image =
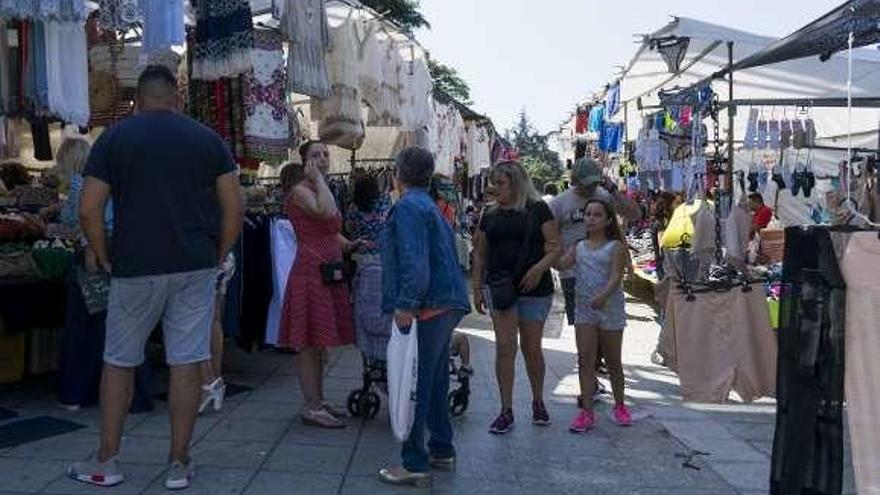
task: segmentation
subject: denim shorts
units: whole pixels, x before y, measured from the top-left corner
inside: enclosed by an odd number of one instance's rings
[[[546,321],[552,307],[553,299],[553,295],[541,297],[528,297],[520,296],[513,307],[507,311],[517,310],[519,321],[538,322],[542,322]],[[492,306],[492,302],[491,295],[488,289],[485,289],[484,295],[484,299],[489,310],[493,312],[497,311]]]
[[[147,340],[154,329],[161,321],[167,362],[171,366],[199,363],[211,358],[210,346],[215,304],[215,289],[218,271],[214,269],[146,277],[112,279],[109,296],[104,361],[109,364],[121,367],[136,367],[144,362],[144,350]]]

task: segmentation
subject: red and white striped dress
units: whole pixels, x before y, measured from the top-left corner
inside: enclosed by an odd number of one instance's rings
[[[310,216],[288,198],[285,210],[296,232],[297,244],[297,255],[290,273],[284,300],[278,346],[298,350],[311,347],[325,348],[354,344],[354,327],[349,292],[346,284],[327,285],[322,282],[320,267],[322,263],[342,260],[342,247],[337,235],[341,232],[342,220],[339,214],[330,219],[317,219]]]

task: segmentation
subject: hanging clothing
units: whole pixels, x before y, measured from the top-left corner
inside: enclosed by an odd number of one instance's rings
[[[592,108],[590,113],[589,120],[589,126],[588,128],[589,132],[601,133],[604,127],[605,115],[605,109],[604,105],[597,105]]]
[[[49,100],[50,85],[48,72],[50,68],[56,69],[59,65],[59,60],[50,60],[47,51],[46,27],[44,21],[35,21],[27,24],[23,29],[24,45],[22,49],[27,58],[23,62],[25,69],[23,85],[24,89],[25,108],[30,115],[43,116],[50,113]],[[53,91],[57,93],[61,90],[57,74],[53,74]],[[53,49],[53,57],[57,55]]]
[[[329,10],[337,18],[342,17],[340,23],[330,28],[332,48],[327,57],[328,71],[332,88],[331,95],[326,99],[315,102],[315,116],[319,121],[319,136],[324,143],[336,145],[349,150],[357,150],[362,144],[366,133],[362,119],[360,88],[360,76],[355,36],[352,17],[355,9],[347,6]],[[342,16],[347,8],[347,16]]]
[[[327,98],[332,92],[326,62],[326,54],[330,47],[330,37],[324,0],[283,0],[283,12],[282,27],[291,43],[288,53],[288,83],[290,91],[318,98]]]
[[[423,129],[430,123],[432,117],[433,85],[427,63],[422,55],[414,53],[415,49],[411,47],[400,48],[404,61],[404,66],[401,77],[401,98],[402,126],[405,130],[416,131]]]
[[[235,77],[250,70],[253,65],[251,54],[254,47],[254,31],[250,3],[246,0],[192,0],[196,21],[194,44],[191,51],[193,56],[191,78],[198,80],[212,80]]]
[[[485,127],[479,125],[471,121],[467,125],[467,131],[466,160],[468,164],[469,177],[473,177],[479,174],[484,169],[491,167],[491,160],[489,144],[489,137]]]
[[[140,5],[144,12],[144,19],[142,49],[144,54],[148,54],[165,51],[174,46],[180,46],[184,44],[186,37],[184,22],[184,0],[140,0]]]
[[[258,30],[255,34],[255,47],[252,53],[253,69],[243,76],[243,82],[245,121],[244,125],[246,157],[275,165],[287,160],[290,143],[290,126],[288,110],[285,94],[287,86],[287,74],[285,69],[281,34],[267,30]]]
[[[671,369],[679,375],[683,400],[696,402],[725,403],[732,389],[746,402],[774,395],[776,383],[777,347],[767,308],[766,298],[762,290],[743,291],[738,288],[722,293],[712,292],[695,294],[695,300],[689,301],[686,292],[676,288],[669,293],[666,309],[667,318],[662,332],[659,346]]]
[[[359,68],[359,79],[358,83],[361,97],[370,107],[371,121],[373,114],[382,114],[381,103],[381,88],[383,72],[383,58],[377,32],[379,27],[377,21],[372,20],[362,13],[350,23],[356,47],[356,55]]]
[[[338,237],[343,223],[339,214],[330,219],[319,219],[311,217],[292,201],[288,200],[285,209],[297,235],[298,251],[293,267],[290,272],[283,304],[281,328],[278,343],[280,347],[300,350],[310,347],[328,348],[354,344],[354,330],[348,287],[344,284],[327,285],[322,281],[321,264],[342,261],[342,249]]]
[[[810,228],[792,227],[785,230],[785,253],[783,267],[783,293],[781,297],[778,336],[779,350],[776,423],[772,453],[770,494],[777,495],[809,493],[816,494],[840,494],[843,487],[843,458],[844,343],[847,288],[835,252],[833,239],[827,228]]]
[[[47,64],[48,106],[51,113],[63,121],[85,128],[89,122],[90,113],[89,96],[88,57],[85,31],[83,24],[68,22],[47,22],[44,27],[45,31],[46,60]]]
[[[112,31],[127,31],[133,26],[144,22],[144,11],[139,3],[139,0],[99,0],[99,6],[97,22],[101,29]]]
[[[877,232],[857,232],[850,234],[841,266],[846,285],[846,362],[845,384],[848,421],[855,475],[855,485],[857,493],[880,493],[880,432],[876,423],[880,410],[877,399],[880,394],[880,367],[876,358],[880,353],[880,336],[877,323],[880,319],[880,243]]]
[[[0,17],[27,19],[36,20],[82,23],[88,18],[89,11],[85,0],[3,0],[0,4]]]
[[[273,295],[270,228],[271,220],[267,215],[247,215],[243,224],[241,245],[243,265],[241,270],[242,276],[240,325],[241,331],[238,337],[238,344],[245,349],[251,350],[253,346],[262,344],[265,340],[266,321],[269,305]]]
[[[607,115],[608,117],[612,117],[616,115],[620,109],[620,102],[621,90],[620,83],[616,83],[609,88],[606,96],[605,103]]]
[[[377,120],[370,119],[370,125],[391,125],[396,126],[401,124],[402,116],[401,103],[403,97],[401,93],[401,80],[403,68],[403,60],[398,49],[396,49],[394,40],[388,38],[378,43],[381,56],[382,68],[382,76],[380,92],[380,99],[378,103],[381,114]]]
[[[297,243],[296,234],[290,221],[286,219],[279,218],[271,220],[270,232],[273,292],[268,311],[265,338],[265,345],[278,346],[284,299],[291,270],[297,254]]]

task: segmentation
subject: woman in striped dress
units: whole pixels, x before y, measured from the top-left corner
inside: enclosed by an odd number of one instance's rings
[[[354,344],[354,329],[348,288],[345,283],[327,283],[322,278],[321,265],[343,261],[343,253],[357,248],[359,244],[350,242],[341,235],[342,220],[324,176],[329,168],[329,153],[326,146],[319,142],[308,142],[299,149],[304,165],[301,173],[295,173],[294,188],[286,200],[285,209],[297,235],[298,248],[297,257],[291,270],[285,294],[279,338],[279,346],[297,351],[299,379],[305,402],[301,420],[308,425],[330,428],[342,428],[346,425],[341,419],[345,414],[326,404],[323,394],[323,349]]]

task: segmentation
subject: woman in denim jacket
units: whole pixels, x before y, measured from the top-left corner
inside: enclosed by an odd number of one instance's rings
[[[464,276],[459,264],[453,232],[428,193],[428,188],[435,168],[433,156],[423,148],[409,148],[398,154],[396,182],[400,197],[389,218],[382,251],[383,275],[383,311],[394,314],[395,323],[404,332],[418,321],[418,383],[415,416],[409,437],[402,450],[403,465],[382,469],[379,474],[382,481],[393,484],[424,485],[428,483],[430,468],[449,469],[454,465],[455,457],[447,400],[449,385],[448,364],[452,332],[470,308]],[[425,451],[425,427],[430,431],[430,452]]]

